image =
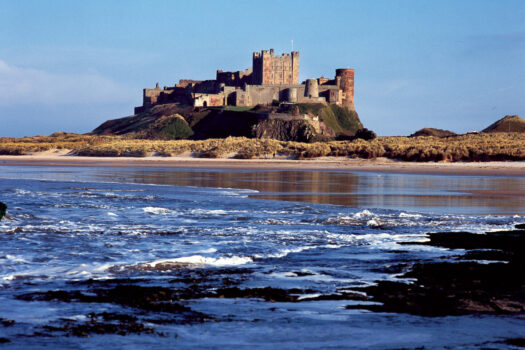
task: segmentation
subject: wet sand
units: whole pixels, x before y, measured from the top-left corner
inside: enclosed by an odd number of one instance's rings
[[[254,169],[277,170],[340,170],[391,173],[424,174],[496,176],[525,176],[525,162],[456,162],[452,163],[440,162],[405,162],[381,158],[369,160],[365,159],[353,159],[341,157],[325,157],[308,160],[295,160],[278,158],[241,160],[230,158],[207,159],[190,157],[158,157],[160,156],[138,158],[134,157],[87,157],[71,156],[60,153],[46,152],[40,154],[16,156],[0,156],[0,165],[53,166],[87,166],[126,167],[130,166],[139,167],[159,167],[209,169]]]

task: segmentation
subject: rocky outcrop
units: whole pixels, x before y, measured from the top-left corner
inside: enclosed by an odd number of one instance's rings
[[[0,220],[5,216],[7,207],[5,203],[1,202],[0,203]]]
[[[257,138],[264,138],[275,139],[283,141],[290,141],[307,142],[313,140],[317,135],[315,127],[305,120],[280,120],[277,119],[273,120],[265,120],[258,123],[253,127],[253,136]]]
[[[449,232],[429,233],[429,242],[408,244],[421,244],[452,249],[464,249],[466,254],[455,257],[455,261],[421,262],[388,267],[405,273],[400,277],[413,279],[413,284],[395,280],[379,281],[376,285],[356,289],[364,292],[370,297],[369,301],[379,302],[381,304],[353,305],[346,307],[353,309],[368,309],[374,311],[408,313],[427,316],[438,316],[489,313],[494,314],[525,313],[525,277],[523,273],[525,266],[524,248],[525,244],[525,234],[524,225],[516,225],[516,229],[508,231],[494,231],[483,234],[464,232]]]
[[[193,139],[224,138],[228,137],[269,138],[285,141],[299,141],[306,142],[340,136],[352,136],[358,130],[363,128],[357,113],[336,105],[327,105],[319,103],[304,104],[287,104],[275,106],[235,107],[230,106],[222,107],[196,108],[174,104],[157,105],[136,115],[107,121],[95,129],[91,134],[102,135],[120,135],[131,138],[152,139]]]
[[[495,132],[525,132],[525,120],[517,115],[508,115],[503,118],[490,125],[489,127],[485,128],[482,132],[492,133]]]
[[[457,135],[457,134],[451,131],[442,129],[430,128],[423,128],[410,135],[409,137],[429,136],[440,137],[445,137]]]

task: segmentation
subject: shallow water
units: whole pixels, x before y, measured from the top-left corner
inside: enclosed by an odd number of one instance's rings
[[[524,319],[518,316],[477,316],[427,317],[344,309],[355,302],[350,300],[271,302],[256,298],[228,298],[198,297],[186,299],[184,305],[209,316],[214,320],[195,323],[147,323],[150,313],[116,304],[20,300],[19,295],[54,290],[86,290],[85,280],[130,279],[140,286],[178,287],[177,277],[200,275],[198,283],[212,290],[228,283],[241,288],[269,287],[310,291],[299,298],[331,294],[397,277],[388,267],[419,260],[432,261],[451,259],[464,252],[418,245],[402,246],[398,242],[424,241],[426,232],[458,230],[477,232],[510,228],[525,220],[525,199],[512,194],[513,190],[525,190],[525,178],[381,174],[337,171],[185,170],[154,168],[58,167],[1,166],[0,171],[0,200],[8,204],[8,218],[0,221],[0,318],[16,321],[14,325],[0,328],[0,336],[12,341],[6,347],[25,349],[47,345],[53,348],[134,348],[199,347],[203,348],[246,347],[306,348],[347,347],[355,348],[450,347],[474,348],[495,344],[502,339],[523,336]],[[133,313],[156,331],[152,334],[120,335],[92,335],[88,338],[41,335],[43,327],[68,320],[86,320],[89,313],[103,311]]]

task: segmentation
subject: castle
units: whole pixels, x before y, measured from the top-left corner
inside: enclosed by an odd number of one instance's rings
[[[334,79],[323,78],[309,79],[299,85],[299,52],[293,50],[290,54],[285,53],[280,56],[274,56],[274,49],[253,53],[252,67],[244,71],[228,72],[217,70],[216,79],[200,81],[192,80],[181,80],[174,86],[160,88],[158,82],[154,89],[143,89],[143,105],[135,108],[135,115],[159,104],[177,103],[199,107],[244,106],[253,106],[261,104],[271,104],[277,101],[283,103],[313,103],[334,104],[354,110],[354,69],[337,69]]]

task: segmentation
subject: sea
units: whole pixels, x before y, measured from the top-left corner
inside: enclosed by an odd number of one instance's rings
[[[254,349],[328,349],[505,348],[502,339],[524,337],[525,319],[522,315],[472,315],[432,317],[346,308],[364,301],[321,297],[369,286],[383,280],[400,280],[408,283],[393,266],[414,261],[446,261],[464,251],[401,242],[426,242],[428,232],[465,231],[477,233],[509,229],[525,221],[525,199],[512,192],[525,190],[525,177],[425,175],[326,170],[198,169],[122,166],[0,166],[0,200],[8,205],[7,217],[0,221],[0,348],[13,349]],[[118,291],[119,286],[137,287],[144,299],[131,303],[127,298],[130,288],[113,295],[105,290]],[[162,297],[176,290],[176,301]],[[152,298],[161,302],[151,307]],[[90,327],[99,322],[105,326]]]

